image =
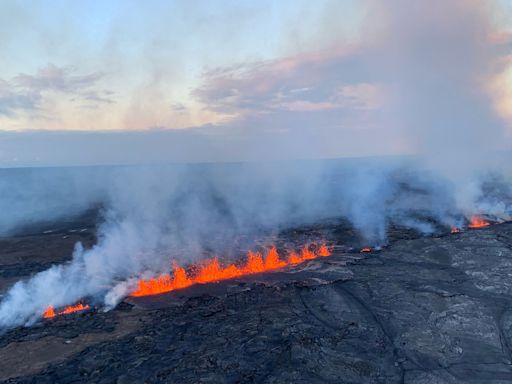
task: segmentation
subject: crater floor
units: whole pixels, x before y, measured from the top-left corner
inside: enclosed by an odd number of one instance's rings
[[[127,299],[114,310],[106,313],[95,311],[58,317],[31,327],[12,330],[0,337],[0,380],[12,383],[159,383],[287,383],[512,383],[512,224],[508,223],[441,237],[396,239],[383,251],[363,254],[349,253],[342,243],[334,246],[332,256],[314,260],[282,271],[200,286],[152,297]],[[44,253],[39,262],[36,256],[21,255],[54,236],[53,248],[58,246],[57,241],[66,241],[59,255],[70,251],[71,242],[61,233],[0,240],[0,259],[9,261],[9,269],[1,265],[0,288],[4,289],[26,266],[28,274],[51,261]],[[335,234],[339,228],[333,224],[319,230]],[[69,234],[74,241],[89,233],[76,231]],[[6,257],[15,248],[18,259]],[[335,236],[328,237],[330,241],[337,241]]]

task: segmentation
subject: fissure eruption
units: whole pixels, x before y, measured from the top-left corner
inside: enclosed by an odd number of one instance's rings
[[[59,315],[64,315],[76,312],[79,312],[84,311],[90,309],[90,307],[88,304],[78,303],[77,304],[69,306],[64,307],[63,309],[59,311],[55,311],[54,307],[50,305],[46,309],[43,314],[43,318],[52,318]]]
[[[471,229],[479,228],[483,228],[489,226],[490,226],[490,222],[486,220],[481,217],[475,215],[471,217],[470,222],[468,225],[468,228],[473,228]]]
[[[209,283],[275,270],[318,258],[330,256],[331,252],[325,243],[311,244],[303,246],[300,252],[290,251],[286,258],[281,258],[276,246],[269,247],[264,256],[261,252],[248,251],[244,262],[240,266],[233,263],[223,266],[217,257],[194,264],[186,268],[173,264],[173,275],[168,274],[149,279],[139,279],[137,289],[131,292],[129,296],[138,297],[160,294],[188,287],[197,284]],[[48,306],[43,314],[43,318],[47,319],[76,312],[84,311],[91,308],[88,304],[79,303],[65,307],[57,312],[52,305]]]
[[[173,275],[166,275],[146,280],[142,279],[138,281],[138,288],[130,294],[135,297],[154,295],[181,289],[196,284],[201,284],[220,281],[253,274],[279,269],[284,267],[301,263],[308,260],[330,256],[331,252],[325,244],[317,246],[313,245],[311,246],[305,245],[300,252],[290,251],[287,257],[283,259],[279,255],[277,248],[273,246],[266,252],[265,256],[258,252],[249,251],[243,264],[239,266],[235,264],[222,265],[217,257],[191,266],[188,271],[183,267],[176,265],[173,266]]]
[[[309,260],[330,256],[331,251],[325,242],[318,244],[312,243],[303,246],[299,252],[292,250],[288,251],[286,257],[281,257],[276,246],[271,246],[264,254],[256,251],[248,251],[244,262],[223,265],[217,256],[208,260],[204,260],[186,267],[174,263],[172,267],[172,274],[165,274],[154,278],[138,280],[136,289],[130,292],[128,296],[137,297],[155,295],[169,292],[189,287],[193,285],[211,283],[259,273],[277,270],[292,265],[296,265]],[[46,319],[61,315],[84,311],[90,309],[89,305],[80,302],[74,305],[67,306],[57,312],[52,305],[47,307],[42,316]],[[484,228],[492,224],[478,215],[472,215],[466,228],[474,229]],[[373,251],[373,247],[363,247],[358,252],[369,253]],[[459,233],[463,229],[456,227],[451,227],[450,233]]]

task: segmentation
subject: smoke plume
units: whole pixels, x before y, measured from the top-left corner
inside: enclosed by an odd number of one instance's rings
[[[93,205],[101,205],[103,222],[98,229],[98,243],[89,250],[77,244],[71,261],[53,267],[13,286],[0,304],[0,328],[34,323],[48,305],[63,306],[86,297],[110,309],[131,290],[135,279],[168,271],[172,261],[187,264],[212,254],[234,256],[253,245],[261,235],[298,225],[335,217],[346,217],[370,245],[384,246],[389,225],[401,225],[428,234],[436,231],[434,222],[447,227],[461,225],[465,215],[482,214],[501,220],[510,220],[512,195],[509,175],[494,164],[502,164],[500,156],[492,155],[504,137],[504,124],[494,114],[484,83],[490,79],[494,56],[489,37],[492,33],[490,10],[480,2],[464,0],[423,2],[393,1],[371,1],[368,16],[368,66],[389,90],[390,98],[379,113],[381,128],[399,127],[408,139],[415,157],[393,159],[294,161],[293,141],[286,143],[288,161],[230,164],[147,166],[70,170],[13,171],[1,180],[0,190],[8,192],[0,203],[7,213],[0,220],[0,231],[6,233],[32,221],[49,220],[77,213]]]

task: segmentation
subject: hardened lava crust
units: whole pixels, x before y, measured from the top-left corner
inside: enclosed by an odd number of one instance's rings
[[[350,239],[343,224],[334,222],[280,233],[278,245],[300,244],[320,233],[331,245],[332,255],[274,272],[197,286],[156,296],[127,298],[114,310],[105,313],[98,308],[42,321],[29,328],[16,328],[0,336],[0,381],[12,383],[319,383],[511,383],[512,377],[512,224],[506,223],[444,236],[421,237],[395,231],[388,246],[378,252],[353,253],[346,244]],[[74,240],[93,241],[89,231],[67,230],[7,238],[0,240],[2,261],[2,291],[16,279],[41,270],[49,263],[64,261],[65,256],[51,261],[40,244],[52,250],[59,249],[58,255],[70,255]]]

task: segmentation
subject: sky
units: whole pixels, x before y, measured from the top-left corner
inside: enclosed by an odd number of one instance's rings
[[[421,150],[393,117],[393,91],[401,81],[387,69],[394,46],[381,36],[407,34],[415,25],[402,24],[398,33],[385,22],[397,23],[396,11],[410,5],[402,0],[335,0],[155,1],[21,1],[3,0],[0,6],[0,166],[68,165],[255,160],[409,154]],[[495,115],[505,125],[503,137],[508,140],[512,118],[512,69],[510,62],[512,23],[512,0],[499,0],[479,3],[471,0],[454,0],[464,12],[452,8],[455,24],[469,16],[484,13],[487,21],[477,20],[471,30],[489,22],[478,37],[484,39],[492,54],[478,50],[477,63],[484,56],[482,67],[470,67],[463,80],[477,77]],[[423,76],[422,63],[405,59],[401,64],[420,68],[418,75]],[[446,33],[454,36],[453,50],[466,43],[451,30]],[[435,30],[440,16],[436,14],[428,28]],[[427,50],[438,56],[442,42]],[[413,10],[397,22],[412,18]],[[461,49],[464,54],[473,55],[473,51]]]

